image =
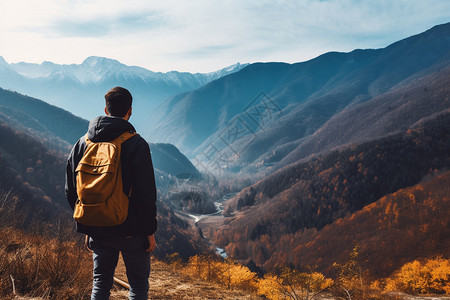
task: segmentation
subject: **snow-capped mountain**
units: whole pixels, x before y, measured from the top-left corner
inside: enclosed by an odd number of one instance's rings
[[[129,89],[133,94],[136,106],[134,113],[133,120],[137,127],[143,126],[143,122],[151,117],[151,112],[165,99],[176,94],[196,89],[212,81],[240,70],[248,65],[239,63],[211,73],[192,73],[172,71],[165,73],[151,71],[142,67],[125,65],[116,60],[102,57],[90,56],[80,64],[72,64],[66,65],[52,63],[47,61],[40,64],[22,62],[9,64],[0,55],[0,87],[12,90],[45,100],[49,103],[63,108],[86,119],[90,119],[102,113],[104,105],[103,95],[113,86],[123,86]]]
[[[0,56],[0,66],[7,66],[8,64],[3,57]]]
[[[84,84],[98,83],[109,77],[120,75],[126,78],[138,78],[145,81],[149,81],[154,80],[158,81],[173,82],[181,87],[191,82],[192,85],[202,85],[227,75],[238,71],[249,64],[238,63],[214,72],[206,73],[197,73],[193,74],[185,72],[170,71],[166,73],[158,72],[154,72],[144,68],[136,66],[128,66],[116,60],[102,57],[91,56],[87,58],[80,64],[61,65],[46,61],[41,64],[27,63],[23,62],[10,64],[10,68],[26,78],[39,78],[58,77],[55,75],[62,75]],[[0,64],[8,65],[4,58],[0,56]]]

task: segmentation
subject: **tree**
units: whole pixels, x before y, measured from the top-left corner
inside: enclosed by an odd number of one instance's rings
[[[333,284],[333,280],[327,278],[322,274],[314,271],[315,268],[309,266],[307,272],[301,272],[298,270],[292,269],[286,266],[277,268],[276,273],[278,274],[266,274],[263,278],[258,281],[258,294],[266,297],[270,299],[285,299],[287,298],[297,300],[306,300],[315,299],[315,297],[329,288]]]
[[[365,275],[366,271],[363,267],[363,263],[360,254],[359,245],[357,244],[352,250],[349,255],[349,259],[343,265],[335,263],[334,262],[333,266],[338,269],[339,274],[336,283],[336,288],[344,291],[344,298],[351,300],[352,299],[351,295],[356,295],[362,299],[365,299],[366,288],[364,280]]]
[[[418,294],[437,293],[437,294],[450,293],[450,260],[439,257],[433,259],[429,259],[423,263],[416,260],[405,264],[389,278],[386,281],[386,285],[385,289],[388,291],[401,291],[414,294]]]

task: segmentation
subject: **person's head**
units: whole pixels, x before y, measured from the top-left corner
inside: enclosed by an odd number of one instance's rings
[[[106,93],[105,98],[106,105],[105,109],[105,113],[108,115],[123,118],[128,120],[131,115],[132,100],[132,96],[128,90],[124,88],[120,87],[114,87]]]

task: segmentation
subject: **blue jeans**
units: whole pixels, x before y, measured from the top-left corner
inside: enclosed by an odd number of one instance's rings
[[[91,296],[91,300],[100,300],[109,299],[110,293],[113,283],[114,272],[118,261],[119,253],[121,251],[126,268],[126,272],[130,288],[129,299],[136,300],[147,299],[149,286],[148,280],[150,273],[150,253],[144,251],[148,246],[148,241],[146,236],[135,236],[133,237],[103,238],[89,238],[89,246],[93,253],[93,287]]]

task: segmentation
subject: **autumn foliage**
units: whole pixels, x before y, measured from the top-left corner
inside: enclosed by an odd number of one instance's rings
[[[187,263],[183,264],[176,253],[172,255],[168,256],[171,263],[175,270],[181,270],[185,274],[202,280],[215,282],[220,284],[229,289],[233,289],[237,288],[252,291],[256,291],[256,273],[252,272],[246,267],[239,264],[231,260],[220,260],[213,255],[197,255],[190,257]]]
[[[262,276],[250,270],[249,268],[229,259],[222,260],[214,255],[196,255],[190,258],[187,263],[183,263],[176,253],[167,257],[174,271],[179,271],[194,278],[217,283],[228,289],[236,289],[245,290],[264,297],[268,299],[312,299],[318,294],[325,291],[333,284],[333,280],[326,278],[323,274],[316,272],[311,267],[308,271],[302,272],[285,266],[281,266],[277,268],[272,272]]]
[[[382,279],[412,259],[437,255],[445,255],[445,250],[450,246],[448,221],[450,174],[447,170],[450,166],[450,114],[444,113],[431,121],[419,124],[413,129],[378,140],[328,153],[305,162],[290,165],[238,194],[227,208],[229,216],[224,224],[214,235],[215,243],[225,248],[232,258],[244,261],[252,260],[259,266],[267,270],[278,264],[292,265],[299,269],[303,265],[318,264],[318,270],[328,276],[334,275],[331,267],[334,261],[342,263],[355,244],[359,243],[362,254],[368,257],[370,275]]]
[[[28,234],[16,229],[8,228],[1,228],[0,233],[0,297],[4,299],[13,298],[18,295],[26,295],[51,299],[85,299],[89,295],[91,286],[91,274],[92,262],[89,254],[79,243],[72,241],[66,241],[56,238],[49,239]]]
[[[404,265],[390,277],[386,281],[385,289],[388,291],[401,291],[412,294],[450,294],[450,260],[440,257],[431,259],[421,262],[417,260],[408,263]]]
[[[334,263],[332,267],[337,270],[335,278],[331,279],[316,271],[315,267],[307,267],[302,270],[295,269],[280,265],[273,268],[271,272],[263,274],[252,272],[249,268],[229,259],[221,259],[214,255],[196,255],[190,258],[185,264],[176,252],[166,257],[173,271],[182,273],[196,279],[218,283],[227,289],[237,290],[244,290],[267,299],[287,299],[302,300],[319,299],[323,297],[334,297],[334,299],[400,299],[389,292],[403,292],[414,295],[423,294],[450,294],[450,260],[439,257],[426,260],[422,262],[416,261],[406,263],[389,277],[385,279],[371,281],[367,269],[367,263],[360,253],[360,248],[357,244],[348,255],[347,260],[341,264]]]
[[[311,269],[307,272],[301,272],[297,270],[286,267],[282,267],[277,270],[276,274],[267,274],[262,278],[258,280],[258,294],[267,298],[275,300],[282,299],[303,299],[307,300],[312,299],[322,292],[324,292],[333,285],[333,280],[325,277],[324,275]]]

